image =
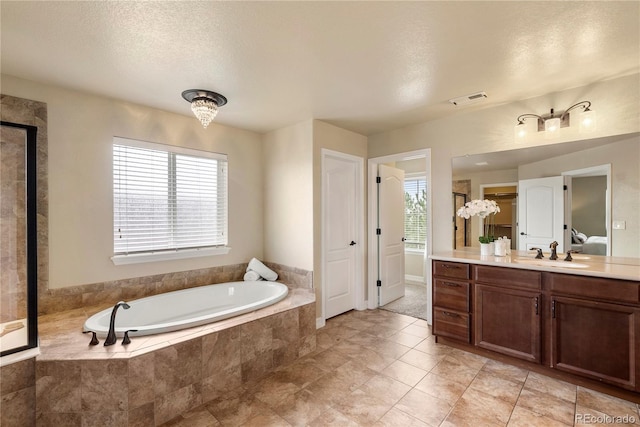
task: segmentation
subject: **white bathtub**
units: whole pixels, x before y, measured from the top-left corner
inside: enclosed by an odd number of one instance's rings
[[[225,319],[262,308],[273,304],[285,298],[288,292],[287,286],[281,283],[262,281],[245,281],[216,284],[165,293],[126,302],[130,305],[129,309],[119,308],[116,315],[115,328],[117,336],[123,336],[126,330],[138,330],[128,335],[133,336],[149,335],[178,330],[210,323]],[[84,331],[93,331],[103,338],[108,333],[112,308],[108,308],[88,318],[84,325]]]

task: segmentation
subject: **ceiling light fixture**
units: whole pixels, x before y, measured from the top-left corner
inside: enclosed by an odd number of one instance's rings
[[[190,89],[182,92],[182,97],[186,100],[191,103],[191,108],[194,114],[202,124],[205,129],[215,117],[219,107],[224,105],[227,103],[227,99],[222,95],[211,91],[200,89]]]
[[[537,118],[537,132],[545,131],[545,138],[553,138],[558,135],[561,128],[570,126],[570,111],[576,108],[580,107],[584,110],[580,113],[579,120],[579,128],[580,132],[589,132],[595,129],[595,112],[590,109],[591,101],[582,101],[571,106],[563,112],[555,113],[552,108],[549,115],[541,116],[534,114],[526,114],[520,115],[517,119],[518,123],[515,127],[515,137],[518,142],[526,139],[532,129],[528,129],[525,123],[527,118]]]

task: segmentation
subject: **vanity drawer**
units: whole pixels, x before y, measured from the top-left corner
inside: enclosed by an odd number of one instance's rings
[[[434,307],[434,316],[433,331],[434,335],[452,338],[463,341],[466,343],[470,343],[470,315],[467,313],[463,313],[438,307]]]
[[[480,266],[474,266],[475,272],[475,281],[491,285],[503,285],[531,289],[541,289],[541,280],[542,274],[536,271],[524,270],[513,268],[500,267]]]
[[[557,293],[589,298],[626,303],[637,305],[640,304],[640,283],[636,282],[621,280],[552,273],[547,273],[545,276],[545,288],[547,288],[555,294]]]
[[[461,279],[470,279],[470,267],[468,264],[451,262],[441,261],[433,261],[433,275],[438,276]]]
[[[440,279],[436,278],[434,281],[434,300],[433,304],[436,306],[464,312],[470,312],[470,300],[469,283],[444,279]]]

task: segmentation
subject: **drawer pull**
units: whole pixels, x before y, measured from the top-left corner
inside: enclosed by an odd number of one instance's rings
[[[461,267],[457,265],[443,264],[442,263],[443,268],[448,269],[460,269]]]
[[[460,315],[459,314],[446,311],[442,311],[443,315],[451,317],[460,317]]]
[[[442,282],[443,285],[451,287],[460,287],[460,284],[451,282]]]

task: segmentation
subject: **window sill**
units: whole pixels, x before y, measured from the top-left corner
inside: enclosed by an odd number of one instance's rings
[[[122,265],[143,263],[184,259],[208,256],[225,255],[229,253],[231,248],[227,246],[223,247],[196,249],[188,249],[177,251],[171,251],[122,255],[117,255],[110,258],[115,265]]]

